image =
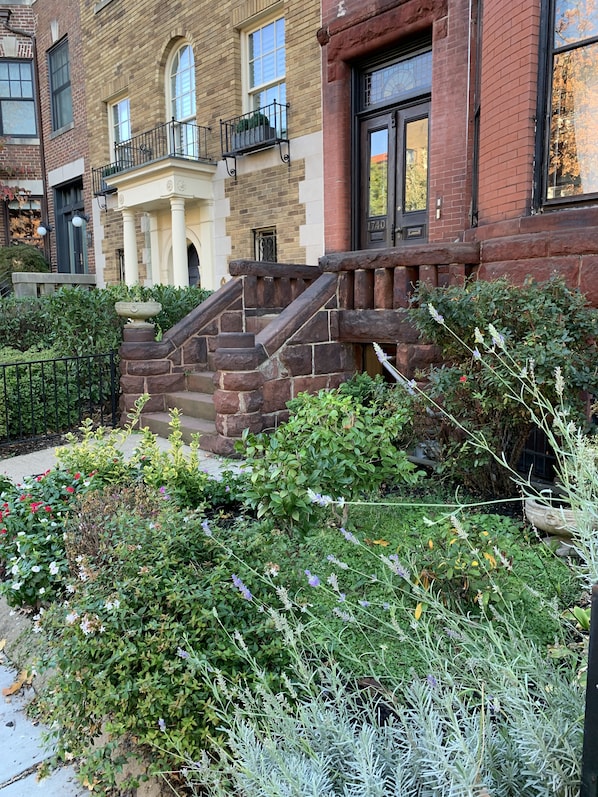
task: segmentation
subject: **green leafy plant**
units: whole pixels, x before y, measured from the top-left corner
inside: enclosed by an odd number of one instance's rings
[[[384,484],[415,483],[420,475],[397,445],[409,416],[408,409],[396,407],[394,412],[385,416],[379,412],[376,405],[364,406],[348,395],[343,395],[337,391],[321,391],[316,395],[302,394],[290,404],[292,413],[288,421],[271,434],[252,435],[245,431],[240,448],[248,464],[249,482],[245,494],[246,504],[256,510],[258,517],[267,517],[284,526],[294,525],[305,528],[317,516],[318,506],[307,492],[351,498],[376,491]]]
[[[37,247],[27,244],[18,243],[20,244],[12,244],[8,246],[0,247],[0,274],[7,272],[49,272],[50,268],[49,264],[43,254]]]
[[[23,484],[6,489],[0,494],[0,563],[4,571],[5,580],[0,583],[0,592],[11,606],[30,606],[37,607],[63,595],[68,574],[68,568],[63,539],[64,524],[76,497],[92,488],[93,479],[88,475],[54,469],[43,475],[26,479]]]
[[[534,427],[528,408],[512,397],[519,391],[516,376],[498,359],[488,368],[482,363],[474,336],[474,330],[485,330],[492,324],[497,339],[504,342],[513,361],[533,369],[537,388],[555,401],[553,374],[558,365],[562,370],[567,402],[577,419],[584,418],[583,390],[594,394],[598,389],[598,371],[590,342],[596,330],[596,311],[589,307],[584,296],[568,288],[562,279],[555,277],[544,283],[528,280],[521,286],[514,286],[505,280],[468,282],[464,287],[433,288],[421,283],[414,297],[415,304],[409,313],[422,334],[440,347],[445,364],[422,375],[428,383],[427,393],[440,405],[439,411],[430,413],[430,405],[423,400],[417,421],[421,438],[436,441],[440,473],[489,497],[513,494],[514,485],[509,472],[496,468],[489,452],[472,446],[469,433],[483,432],[491,449],[504,455],[509,466],[515,470],[524,445]],[[447,416],[459,417],[460,425],[451,423]],[[464,348],[459,341],[467,341],[471,346]],[[431,305],[436,314],[428,312]]]
[[[259,127],[263,127],[270,126],[269,118],[265,114],[256,111],[250,115],[243,116],[237,123],[235,128],[237,132],[241,132],[249,130],[253,130]]]

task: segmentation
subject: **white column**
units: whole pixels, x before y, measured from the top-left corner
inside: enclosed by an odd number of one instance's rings
[[[170,198],[171,212],[172,236],[173,280],[174,287],[188,287],[188,276],[185,211],[185,199],[177,197]]]
[[[123,218],[123,233],[124,255],[125,284],[128,286],[138,283],[139,279],[138,259],[135,220],[135,212],[129,209],[122,210]]]
[[[158,216],[156,212],[149,212],[149,232],[151,267],[151,276],[153,285],[160,284],[165,284],[166,281],[162,278],[162,265],[160,261],[160,242],[158,228]]]

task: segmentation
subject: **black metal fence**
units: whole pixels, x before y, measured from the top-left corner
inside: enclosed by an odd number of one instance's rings
[[[129,169],[140,167],[148,163],[170,157],[181,158],[198,161],[210,161],[208,150],[210,128],[186,122],[179,122],[174,119],[116,145],[115,150],[115,161],[98,168],[92,169],[93,193],[97,195],[113,192],[117,190],[109,185],[109,177]]]
[[[77,428],[85,418],[91,418],[99,425],[115,426],[118,420],[118,405],[119,383],[116,352],[26,362],[0,364],[0,444],[15,442],[59,434]]]

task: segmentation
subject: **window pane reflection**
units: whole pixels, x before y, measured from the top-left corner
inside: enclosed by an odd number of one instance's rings
[[[598,141],[596,137],[596,126],[598,119],[598,44],[594,44],[555,56],[553,74],[550,138],[550,153],[547,195],[548,199],[598,192]]]
[[[428,207],[428,119],[424,118],[419,120],[407,122],[405,129],[405,176],[404,195],[405,199],[404,208],[405,212],[424,210]]]
[[[386,216],[388,203],[388,130],[384,129],[369,133],[369,151],[370,155],[369,172],[369,189],[368,216]]]

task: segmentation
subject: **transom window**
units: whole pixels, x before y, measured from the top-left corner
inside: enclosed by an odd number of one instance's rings
[[[364,109],[383,104],[407,99],[410,95],[417,95],[430,91],[432,80],[432,54],[430,50],[401,60],[396,63],[373,69],[365,72],[363,82],[363,100],[362,105]]]
[[[0,60],[0,135],[24,137],[37,135],[36,125],[33,82],[32,65],[30,61],[14,61]]]
[[[68,40],[65,39],[49,52],[49,71],[52,113],[52,124],[53,130],[58,130],[73,122],[73,115]]]
[[[286,86],[285,21],[283,17],[268,22],[257,28],[247,32],[246,39],[248,81],[247,79],[248,110],[254,110],[268,106],[275,101],[282,104],[286,104]]]
[[[550,117],[548,132],[547,174],[545,198],[551,200],[598,193],[598,147],[596,133],[598,122],[598,8],[593,0],[553,0],[550,91],[548,100]]]

